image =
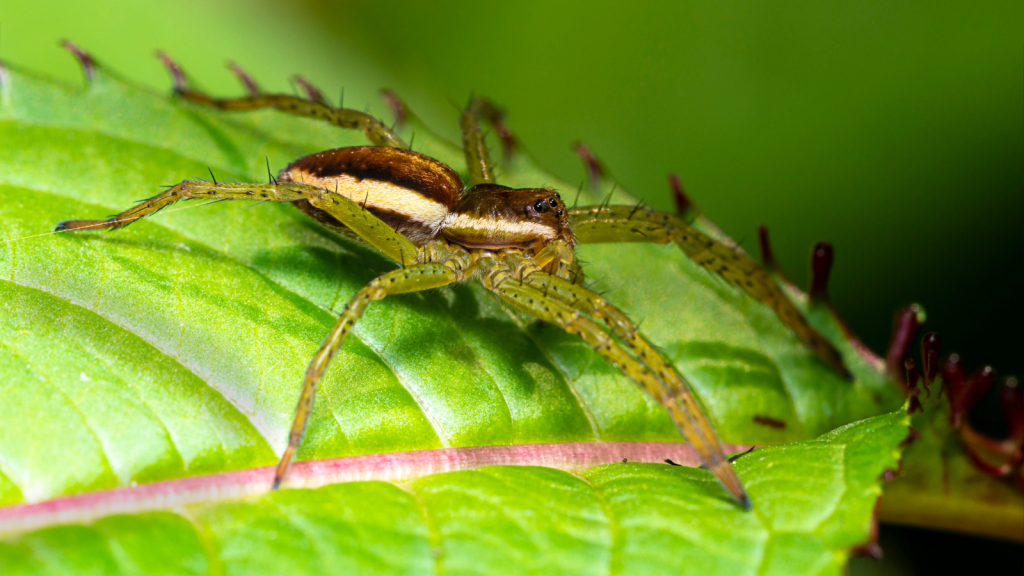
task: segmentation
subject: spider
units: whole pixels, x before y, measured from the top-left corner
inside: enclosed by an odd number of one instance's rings
[[[337,148],[306,156],[291,163],[267,184],[229,183],[189,179],[106,220],[63,220],[56,230],[120,229],[181,199],[288,201],[323,225],[372,246],[398,263],[398,268],[382,274],[352,296],[308,365],[286,448],[276,468],[272,488],[277,489],[283,481],[304,434],[320,378],[370,303],[392,295],[427,290],[476,279],[509,306],[580,337],[604,358],[663,405],[679,430],[739,505],[749,509],[752,505],[712,426],[686,382],[640,332],[635,323],[602,296],[584,287],[575,249],[581,243],[618,242],[674,242],[701,265],[774,308],[784,322],[826,362],[845,374],[839,355],[802,317],[761,268],[743,253],[718,243],[676,215],[630,206],[567,207],[557,192],[547,188],[512,189],[497,183],[480,122],[501,123],[495,106],[483,98],[473,98],[461,116],[462,140],[468,171],[467,184],[451,166],[414,151],[392,130],[371,115],[351,109],[331,107],[311,90],[309,99],[280,94],[261,94],[254,90],[244,98],[216,99],[188,87],[173,62],[167,62],[175,78],[175,92],[185,100],[225,110],[275,108],[285,113],[314,118],[345,128],[362,130],[373,146]]]

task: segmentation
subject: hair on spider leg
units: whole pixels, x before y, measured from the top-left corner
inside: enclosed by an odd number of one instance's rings
[[[253,203],[245,207],[245,209],[249,209],[259,205],[263,203],[271,201],[268,199],[263,199],[265,200],[260,200]]]
[[[597,213],[598,215],[603,210],[607,208],[614,193],[619,183],[614,182],[609,192],[604,199],[599,205]]]
[[[219,185],[218,181],[216,179],[211,167],[208,166],[208,170],[214,185]]]
[[[270,169],[269,162],[269,157],[265,155],[266,166],[268,177],[268,184],[271,183],[277,185],[278,183],[276,179],[273,175]]]
[[[750,454],[754,451],[757,446],[752,446],[747,450],[733,455],[728,458],[729,463],[734,463],[739,459]]]
[[[628,220],[630,220],[636,213],[641,207],[644,203],[644,202],[641,198],[637,203],[630,213],[627,219]]]
[[[576,209],[584,184],[585,181],[581,181],[577,189],[576,193],[572,207],[572,209]]]

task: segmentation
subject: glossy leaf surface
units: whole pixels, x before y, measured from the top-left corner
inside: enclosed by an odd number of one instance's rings
[[[708,471],[660,464],[609,464],[572,474],[550,468],[499,466],[422,477],[406,483],[364,482],[337,484],[314,490],[286,490],[242,499],[178,506],[173,510],[107,517],[90,524],[56,526],[0,540],[0,561],[6,575],[71,570],[77,573],[268,574],[476,574],[493,573],[554,574],[841,574],[850,548],[865,541],[879,489],[878,474],[898,463],[897,445],[906,437],[908,416],[900,412],[855,423],[815,440],[756,450],[735,462],[756,506],[745,512],[724,497]]]

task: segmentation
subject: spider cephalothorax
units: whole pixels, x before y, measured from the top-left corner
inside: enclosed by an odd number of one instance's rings
[[[493,105],[477,97],[462,115],[463,142],[468,172],[468,188],[453,168],[410,149],[394,132],[366,113],[326,105],[322,100],[256,93],[241,99],[215,99],[187,88],[178,75],[177,93],[189,101],[228,110],[248,110],[266,107],[325,120],[342,127],[361,129],[374,145],[328,150],[296,160],[268,184],[186,181],[107,220],[66,221],[58,224],[58,230],[117,229],[184,198],[289,201],[321,223],[370,245],[396,261],[400,267],[383,274],[353,295],[307,368],[287,447],[276,470],[274,488],[283,480],[305,430],[318,383],[336,352],[370,303],[392,295],[436,288],[475,278],[509,306],[575,334],[661,403],[704,462],[740,504],[749,507],[749,500],[712,427],[685,380],[643,336],[629,318],[600,295],[584,287],[574,251],[577,243],[620,242],[675,242],[696,262],[772,308],[821,359],[845,374],[840,355],[802,317],[762,268],[741,252],[717,242],[675,215],[627,206],[566,207],[558,193],[546,188],[513,189],[497,184],[479,125],[481,116],[494,123]]]

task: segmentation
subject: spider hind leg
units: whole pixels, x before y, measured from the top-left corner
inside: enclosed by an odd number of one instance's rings
[[[673,421],[707,466],[742,507],[751,508],[750,500],[722,448],[716,433],[687,384],[642,336],[628,317],[596,294],[567,280],[544,273],[526,261],[479,262],[485,286],[513,307],[539,320],[557,325],[565,331],[579,336],[617,369],[649,393],[667,409]],[[637,357],[632,356],[611,336],[597,325],[588,315],[602,320],[617,338],[625,343]]]
[[[803,344],[840,375],[847,379],[853,379],[838,350],[809,323],[762,266],[741,251],[717,241],[696,229],[680,217],[668,213],[629,206],[613,206],[578,207],[570,211],[577,240],[581,243],[616,243],[637,242],[663,244],[674,243],[695,263],[774,310],[779,319],[791,330]]]

